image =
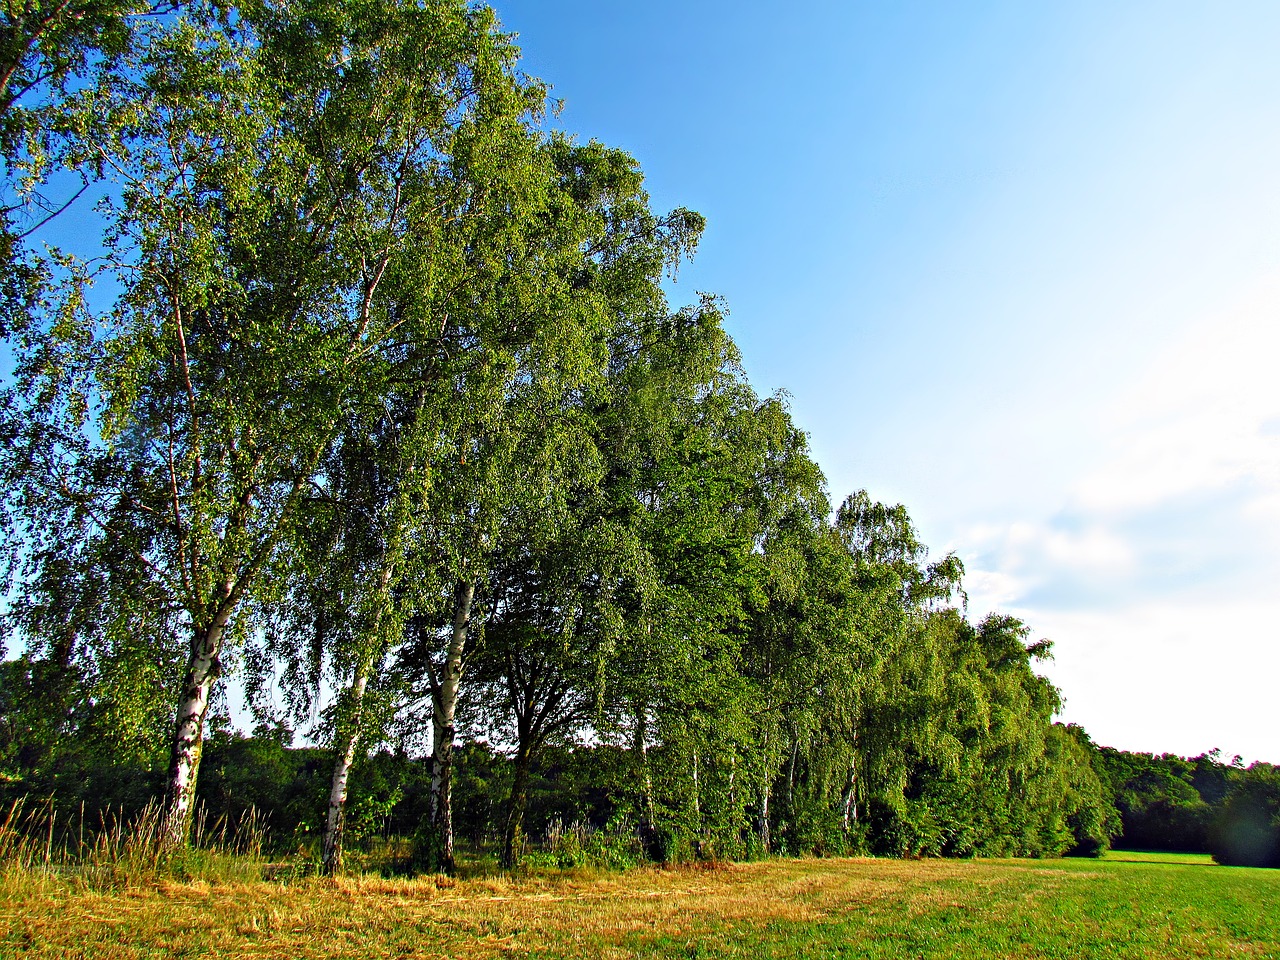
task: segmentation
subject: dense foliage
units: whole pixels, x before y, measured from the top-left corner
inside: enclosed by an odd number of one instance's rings
[[[1269,764],[1257,763],[1240,773],[1233,783],[1209,829],[1209,847],[1218,863],[1246,866],[1280,867],[1280,768]]]
[[[1111,790],[1122,824],[1122,845],[1130,849],[1206,852],[1208,829],[1215,809],[1224,799],[1235,770],[1221,763],[1215,751],[1189,760],[1169,754],[1159,756],[1119,751],[1112,748],[1100,748],[1094,763]]]
[[[1012,616],[967,617],[959,559],[929,560],[906,511],[855,492],[837,509],[782,396],[760,397],[746,380],[714,297],[672,309],[662,282],[695,249],[704,221],[690,210],[652,211],[636,161],[619,150],[544,131],[544,87],[519,71],[518,53],[489,10],[450,0],[268,0],[248,4],[103,5],[86,21],[72,3],[45,25],[16,21],[3,92],[7,339],[14,363],[0,406],[7,644],[0,698],[0,775],[5,795],[52,794],[61,805],[131,809],[162,795],[164,843],[187,844],[197,809],[232,820],[256,808],[280,847],[314,849],[326,870],[341,866],[345,838],[413,837],[412,867],[452,870],[455,836],[494,845],[508,866],[528,854],[528,837],[547,838],[561,859],[718,858],[785,852],[871,851],[902,856],[1098,853],[1115,831],[1115,815],[1083,732],[1053,723],[1059,695],[1033,668],[1050,649]],[[52,250],[27,225],[67,185],[97,197],[102,236],[79,250]],[[260,726],[251,739],[229,733],[223,683],[238,675]],[[291,748],[292,728],[317,745]]]
[[[1188,759],[1169,754],[1159,756],[1100,748],[1095,757],[1095,765],[1112,794],[1123,825],[1117,844],[1127,849],[1210,852],[1220,864],[1268,866],[1280,866],[1280,777],[1275,766],[1260,762],[1245,768],[1238,756],[1228,765],[1216,750]]]

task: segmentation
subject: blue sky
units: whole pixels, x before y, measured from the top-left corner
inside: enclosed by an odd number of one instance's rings
[[[1280,762],[1274,691],[1280,648],[1280,171],[1280,10],[1270,3],[809,3],[800,10],[762,2],[616,3],[582,0],[497,0],[501,21],[520,36],[524,70],[549,82],[564,103],[559,126],[633,152],[645,170],[655,206],[697,208],[710,222],[700,251],[672,291],[678,301],[704,290],[721,294],[757,390],[786,389],[837,500],[862,486],[879,499],[906,504],[935,554],[955,550],[968,567],[971,613],[1014,612],[1056,643],[1056,661],[1045,669],[1068,700],[1063,718],[1083,724],[1100,744],[1192,755],[1211,748]]]

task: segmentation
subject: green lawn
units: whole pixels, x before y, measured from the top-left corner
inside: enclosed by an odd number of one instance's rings
[[[1280,957],[1280,871],[1220,867],[1199,859],[1143,860],[1125,852],[1101,860],[993,861],[790,860],[700,869],[646,869],[620,874],[397,880],[355,876],[337,881],[168,883],[91,890],[71,879],[13,872],[0,877],[0,956],[49,957],[371,957],[846,957],[893,958],[1048,957],[1079,958]]]
[[[1178,864],[1216,866],[1210,854],[1201,853],[1177,853],[1162,851],[1121,851],[1113,850],[1106,853],[1104,859],[1109,862],[1165,863]]]

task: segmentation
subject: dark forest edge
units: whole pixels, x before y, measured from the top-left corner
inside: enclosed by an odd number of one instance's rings
[[[661,285],[696,248],[704,223],[692,210],[652,211],[636,161],[620,150],[546,131],[547,87],[519,70],[519,52],[490,9],[449,1],[70,2],[0,11],[0,159],[3,163],[3,333],[14,363],[0,401],[5,650],[0,690],[0,784],[14,811],[46,802],[49,833],[139,816],[161,861],[190,850],[199,821],[263,824],[270,843],[336,872],[351,844],[404,840],[403,870],[452,872],[456,837],[494,848],[502,865],[593,856],[610,863],[868,852],[897,856],[1048,856],[1101,853],[1121,828],[1202,839],[1229,861],[1275,862],[1276,769],[1223,770],[1220,796],[1178,773],[1157,790],[1077,729],[1054,723],[1060,693],[1034,670],[1051,646],[1010,615],[969,619],[959,558],[930,559],[905,509],[856,492],[836,507],[782,396],[760,397],[747,380],[714,295],[673,310]],[[96,202],[102,234],[77,251],[47,247],[40,228],[83,192]],[[261,730],[248,740],[227,732],[224,683],[240,676]],[[292,727],[323,747],[289,749]]]
[[[1224,763],[1216,750],[1191,759],[1094,747],[1077,727],[1069,730],[1089,751],[1110,808],[1111,844],[1116,849],[1210,853],[1223,865],[1276,866],[1260,853],[1276,849],[1276,797],[1280,792],[1280,769],[1267,764]],[[199,834],[208,846],[258,858],[272,877],[305,876],[319,868],[332,757],[331,749],[292,746],[289,730],[262,727],[250,736],[219,724],[208,740],[198,794]],[[624,869],[644,864],[759,857],[765,853],[745,830],[727,846],[656,830],[643,830],[624,782],[634,768],[627,749],[607,746],[560,746],[547,749],[533,766],[525,817],[527,832],[516,867]],[[116,846],[152,824],[165,770],[90,756],[63,756],[22,781],[7,778],[0,790],[3,812],[19,811],[8,825],[36,841],[38,861],[52,833],[54,847],[70,862],[91,860],[97,835],[114,833]],[[355,771],[347,828],[353,868],[396,874],[413,872],[412,839],[430,804],[430,762],[385,748],[363,755]],[[513,778],[513,759],[481,741],[460,747],[456,760],[454,823],[458,839],[474,869],[497,865]],[[870,828],[852,841],[843,834],[803,836],[781,808],[773,829],[776,855],[936,855],[944,851],[890,846],[885,828]],[[1065,851],[1073,855],[1102,853],[1090,845]]]

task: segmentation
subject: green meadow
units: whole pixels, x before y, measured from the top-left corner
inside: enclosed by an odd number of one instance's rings
[[[9,870],[0,881],[0,956],[33,958],[256,957],[844,957],[893,958],[1045,957],[1080,958],[1280,957],[1280,871],[1217,866],[1203,856],[1117,852],[1099,860],[951,860],[807,859],[607,873],[559,872],[403,880],[365,876],[283,882],[235,879],[104,883],[32,870]]]

